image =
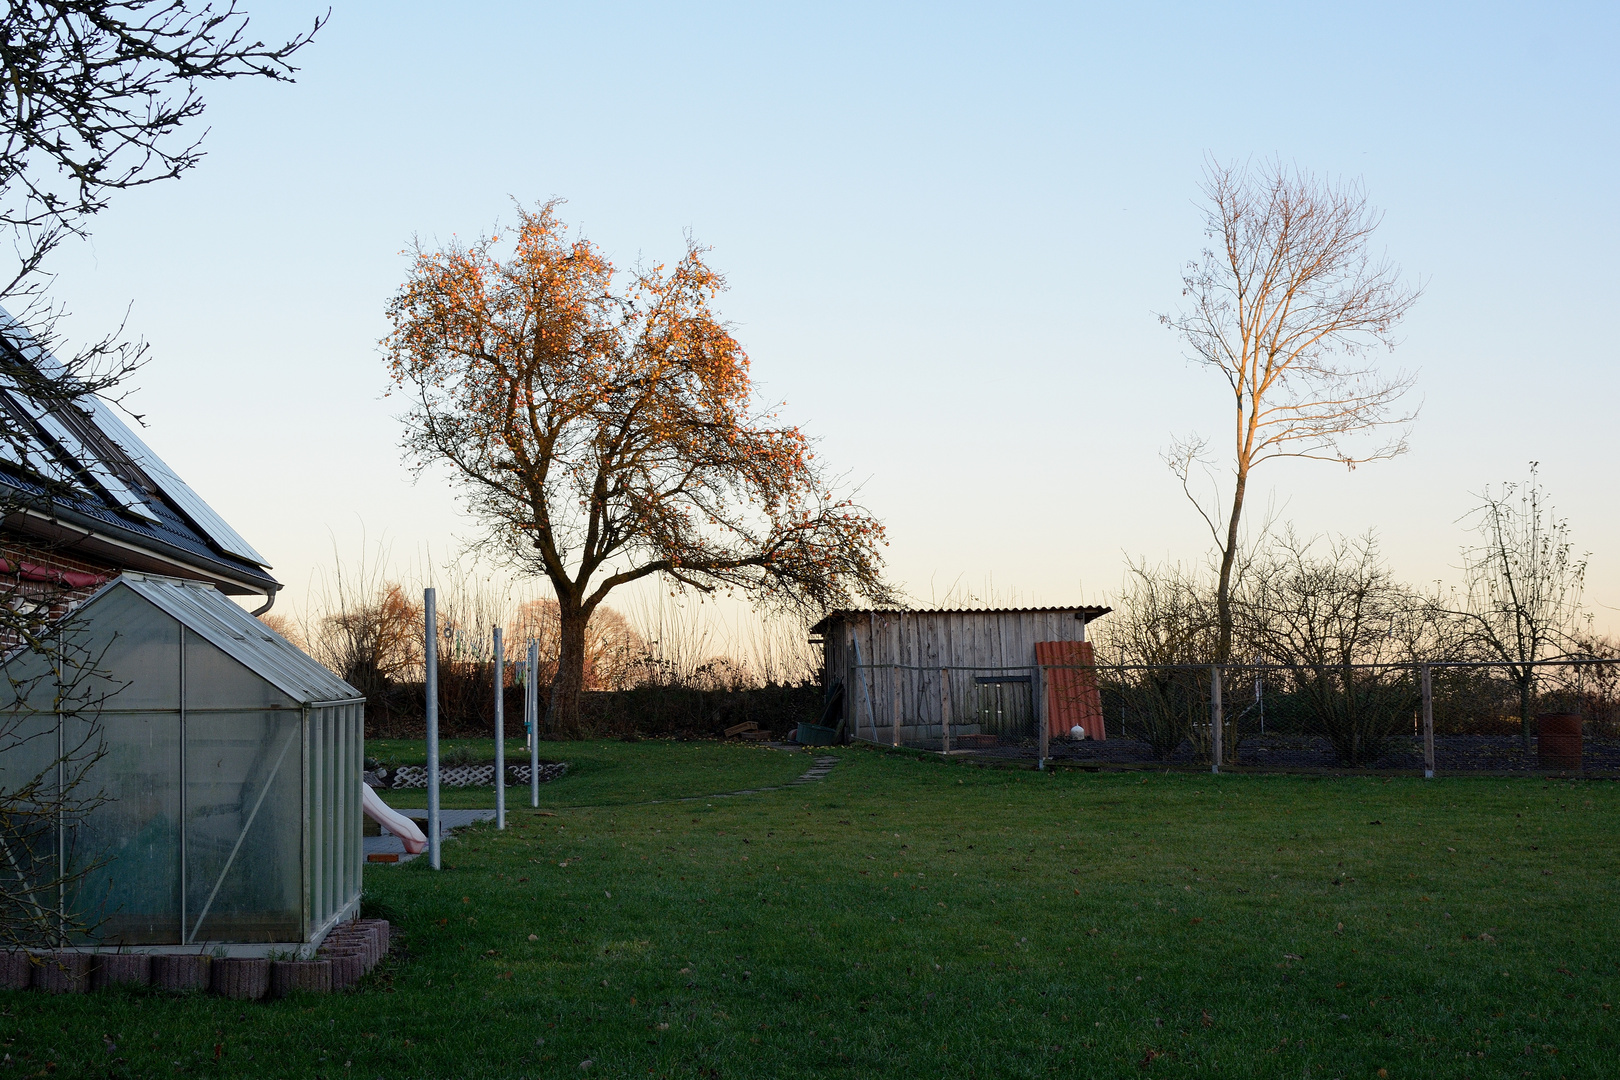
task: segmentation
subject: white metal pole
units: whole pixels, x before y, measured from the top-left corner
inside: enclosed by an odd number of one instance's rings
[[[494,733],[495,739],[494,762],[494,777],[497,830],[505,830],[505,785],[504,718],[504,649],[502,627],[494,626],[493,632],[494,670],[493,676],[494,690]]]
[[[1212,773],[1219,773],[1221,768],[1223,747],[1222,742],[1223,728],[1222,689],[1222,669],[1218,666],[1212,666],[1210,670],[1211,678],[1211,695],[1210,699],[1211,717],[1211,735]]]
[[[436,870],[441,868],[439,765],[439,735],[436,606],[436,593],[434,588],[426,588],[424,594],[425,638],[425,691],[427,759],[428,831],[430,865]]]
[[[528,658],[530,754],[530,767],[531,806],[537,808],[539,804],[539,768],[538,735],[539,699],[537,683],[539,660],[538,640],[530,640]]]

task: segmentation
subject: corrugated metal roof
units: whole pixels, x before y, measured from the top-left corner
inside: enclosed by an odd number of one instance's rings
[[[111,581],[84,603],[87,609],[101,596],[118,587],[129,588],[299,703],[351,700],[361,697],[361,693],[207,584],[126,573]]]
[[[879,607],[852,609],[840,609],[828,613],[809,628],[811,633],[822,633],[822,628],[832,621],[870,614],[923,615],[975,614],[1062,613],[1073,613],[1084,616],[1087,623],[1112,612],[1113,608],[1105,606],[1042,606],[1038,607],[903,608],[899,607]]]

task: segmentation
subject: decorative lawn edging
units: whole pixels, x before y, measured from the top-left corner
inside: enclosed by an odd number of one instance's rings
[[[49,993],[84,993],[120,985],[148,986],[176,992],[207,990],[221,997],[236,1000],[274,999],[295,991],[320,992],[350,989],[372,970],[390,948],[390,927],[385,919],[360,919],[340,924],[327,934],[313,959],[301,960],[275,960],[259,957],[211,957],[205,954],[160,954],[106,953],[78,950],[0,953],[0,989],[32,989]]]
[[[439,776],[441,786],[456,787],[490,786],[494,779],[494,764],[440,767]],[[427,787],[427,772],[424,766],[406,765],[391,770],[385,767],[372,771],[369,775],[376,780],[375,786],[396,789],[423,788]],[[530,768],[527,764],[506,766],[507,786],[520,786],[530,782]],[[542,763],[539,767],[539,778],[542,783],[561,778],[569,767],[567,762]]]

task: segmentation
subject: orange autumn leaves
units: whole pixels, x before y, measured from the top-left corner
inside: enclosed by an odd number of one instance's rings
[[[392,330],[383,342],[395,392],[410,398],[404,442],[416,469],[448,466],[489,544],[522,567],[547,576],[558,598],[567,666],[569,633],[617,586],[653,574],[700,591],[736,587],[769,601],[810,609],[845,602],[856,593],[878,601],[890,596],[881,578],[882,526],[860,506],[835,494],[804,433],[758,402],[745,351],[713,307],[726,282],[693,243],[675,264],[619,270],[591,242],[568,233],[554,200],[532,211],[520,209],[515,229],[504,235],[414,252],[410,274],[387,308]]]

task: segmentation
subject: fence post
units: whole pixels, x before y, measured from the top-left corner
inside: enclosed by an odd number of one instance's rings
[[[430,865],[435,871],[441,868],[439,763],[438,659],[436,605],[436,589],[426,588],[424,592],[425,692],[427,771],[428,832]]]
[[[1034,670],[1035,678],[1035,690],[1033,706],[1037,727],[1038,745],[1038,769],[1044,771],[1049,753],[1049,723],[1045,707],[1045,687],[1046,669],[1044,665],[1037,664]]]
[[[1425,779],[1435,778],[1435,766],[1432,686],[1430,665],[1425,663],[1420,666],[1422,703],[1422,724],[1425,770]]]
[[[875,744],[877,738],[875,708],[872,692],[868,686],[857,635],[853,631],[850,638],[851,648],[854,661],[854,697],[851,703],[854,719],[855,737],[860,738],[859,711],[860,696],[865,696],[869,721],[873,729],[871,741]]]
[[[892,719],[892,745],[898,748],[901,744],[901,676],[899,664],[891,665],[892,681],[893,714]]]
[[[496,826],[498,830],[505,830],[505,786],[504,719],[504,657],[503,632],[501,627],[495,626],[493,630],[494,672],[494,696],[495,774]]]
[[[531,806],[538,808],[539,782],[538,724],[540,706],[537,679],[539,664],[539,648],[537,640],[530,640],[527,659],[529,691],[526,701],[530,736],[529,744],[531,773],[530,783],[531,793]]]
[[[1222,706],[1222,672],[1220,666],[1211,666],[1211,732],[1212,772],[1219,774],[1222,762],[1222,729],[1223,725]]]
[[[951,707],[949,673],[949,668],[940,668],[941,686],[942,747],[944,755],[949,755],[951,751],[950,741]]]

